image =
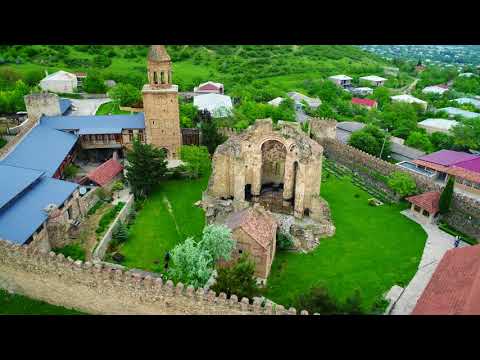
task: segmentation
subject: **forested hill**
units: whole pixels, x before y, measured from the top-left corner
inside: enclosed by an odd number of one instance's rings
[[[264,96],[256,94],[255,97],[268,97],[277,91],[305,90],[304,82],[315,80],[342,73],[355,76],[383,73],[384,60],[355,46],[331,45],[248,45],[185,46],[173,45],[166,47],[174,63],[174,82],[179,84],[181,91],[192,90],[193,86],[208,79],[225,83],[226,90],[233,95],[249,96],[254,89],[262,88],[267,92]],[[24,46],[18,45],[8,46],[2,45],[0,50],[0,87],[4,89],[20,78],[30,84],[44,76],[46,69],[50,73],[57,70],[87,72],[98,71],[104,78],[134,84],[138,89],[146,80],[146,57],[148,45],[123,46],[97,45],[42,45]],[[4,74],[6,68],[8,73]]]

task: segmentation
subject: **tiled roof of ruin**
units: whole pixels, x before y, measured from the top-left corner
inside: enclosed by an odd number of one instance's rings
[[[271,242],[276,233],[277,224],[273,218],[265,212],[251,207],[232,214],[226,219],[225,225],[233,230],[240,228],[246,232],[247,234],[264,248],[268,249]]]

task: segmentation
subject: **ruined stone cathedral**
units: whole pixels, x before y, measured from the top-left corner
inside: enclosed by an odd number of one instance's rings
[[[180,156],[180,148],[182,144],[182,140],[179,117],[178,86],[172,83],[172,65],[170,57],[163,45],[152,45],[148,54],[148,79],[149,83],[144,86],[142,91],[143,97],[145,124],[146,142],[156,147],[165,149],[168,159],[178,159]]]

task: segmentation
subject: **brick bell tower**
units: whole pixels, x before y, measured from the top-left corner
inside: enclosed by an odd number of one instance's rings
[[[142,92],[144,109],[146,133],[146,142],[156,147],[166,149],[168,159],[179,159],[180,155],[180,148],[182,141],[179,117],[178,89],[177,85],[172,84],[172,79],[171,60],[163,45],[151,45],[148,55],[148,84],[144,85]]]

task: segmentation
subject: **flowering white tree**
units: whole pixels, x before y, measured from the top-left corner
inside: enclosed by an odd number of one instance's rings
[[[231,230],[227,227],[223,225],[217,225],[213,224],[205,227],[203,231],[203,235],[202,240],[199,245],[203,249],[211,255],[213,262],[221,259],[226,260],[230,260],[232,251],[235,247],[235,241],[231,235]]]

